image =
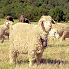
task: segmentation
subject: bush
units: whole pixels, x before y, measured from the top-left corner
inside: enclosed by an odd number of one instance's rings
[[[57,22],[63,21],[64,12],[63,11],[60,7],[55,7],[55,9],[52,9],[49,11],[50,15],[55,19],[53,20],[59,21]]]

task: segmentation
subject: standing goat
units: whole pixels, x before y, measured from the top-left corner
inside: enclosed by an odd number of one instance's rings
[[[35,25],[23,23],[18,23],[12,26],[12,29],[10,31],[10,51],[9,49],[10,53],[9,55],[10,61],[10,63],[14,62],[17,63],[19,61],[18,58],[20,54],[24,55],[22,54],[27,54],[29,59],[30,64],[29,62],[29,64],[30,68],[33,64],[35,59],[36,59],[38,64],[40,63],[42,56],[43,52],[47,45],[48,35],[48,34],[52,27],[52,23],[54,23],[53,19],[49,16],[42,16],[39,21],[38,24],[39,25]]]

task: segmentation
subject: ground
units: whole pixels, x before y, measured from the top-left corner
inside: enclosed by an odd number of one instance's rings
[[[50,42],[49,40],[48,46],[45,50],[43,54],[43,57],[41,61],[41,64],[37,66],[36,63],[33,65],[33,69],[68,69],[69,67],[69,39],[67,40],[66,40],[60,43],[57,41],[56,40],[54,45],[54,41]],[[6,41],[2,44],[1,42],[0,45],[0,69],[9,69],[13,67],[13,69],[20,69],[18,68],[25,69],[29,69],[28,66],[29,63],[28,60],[25,60],[22,64],[14,66],[16,65],[12,64],[10,66],[9,61],[9,40],[4,40]]]
[[[35,63],[31,69],[69,69],[69,39],[66,40],[62,42],[58,41],[59,40],[51,41],[49,39],[48,44],[48,45],[43,54],[42,61],[41,59],[41,64],[37,66],[36,63]],[[28,60],[26,60],[21,64],[15,66],[15,64],[9,64],[9,47],[10,43],[9,45],[9,40],[4,40],[6,41],[2,44],[0,39],[0,69],[29,69],[28,64],[29,64]],[[33,24],[35,23],[34,21]],[[15,22],[17,22],[16,20]]]

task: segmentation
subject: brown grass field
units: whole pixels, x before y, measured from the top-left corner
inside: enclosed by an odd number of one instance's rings
[[[10,43],[9,45],[9,40],[4,40],[6,41],[2,44],[0,39],[0,69],[69,69],[69,39],[67,39],[61,42],[57,40],[54,41],[48,40],[48,45],[43,54],[42,61],[41,59],[41,64],[37,66],[36,63],[30,68],[29,68],[28,64],[29,64],[28,60],[26,60],[21,64],[16,64],[18,65],[13,64],[9,64],[9,47]],[[3,24],[5,19],[1,19],[0,20],[1,20],[0,23],[1,24]],[[38,22],[31,22],[32,24],[36,24]],[[19,21],[17,20],[15,20],[15,23]],[[69,25],[68,23],[63,23],[68,25]]]

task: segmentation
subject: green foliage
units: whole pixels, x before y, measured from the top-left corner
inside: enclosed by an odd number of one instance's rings
[[[69,20],[69,15],[68,17],[69,11],[69,0],[59,0],[61,1],[57,0],[0,0],[0,18],[3,18],[7,16],[8,15],[14,16],[12,17],[16,19],[19,18],[20,15],[22,14],[29,19],[31,20],[29,21],[38,21],[41,16],[42,15],[46,14],[44,15],[50,15],[57,21],[64,21],[62,20],[67,21]],[[60,8],[57,8],[58,7]]]
[[[55,7],[55,9],[50,10],[50,14],[57,22],[58,20],[58,22],[63,20],[64,13],[62,9],[59,7]]]
[[[0,69],[9,69],[14,67],[14,65],[12,63],[11,65],[8,63],[3,63],[1,67],[0,65]]]
[[[65,15],[64,18],[65,21],[69,21],[69,12],[68,15]]]

